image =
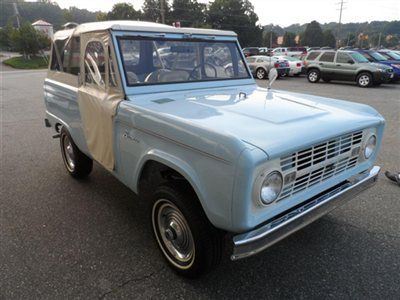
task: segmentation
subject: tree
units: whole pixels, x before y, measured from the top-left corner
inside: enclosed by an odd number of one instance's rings
[[[142,7],[143,15],[143,19],[146,21],[156,22],[160,22],[162,21],[161,16],[161,1],[163,1],[164,7],[164,13],[166,21],[166,23],[170,23],[169,12],[169,5],[167,1],[165,0],[145,0]]]
[[[173,0],[172,5],[172,9],[170,13],[170,17],[173,22],[179,21],[182,27],[204,27],[206,20],[206,15],[205,13],[206,9],[206,5],[197,2],[197,0]]]
[[[118,3],[113,6],[111,11],[107,13],[107,19],[110,20],[137,20],[141,18],[142,16],[141,12],[134,9],[133,5],[128,3]]]
[[[283,36],[283,41],[282,46],[288,47],[292,47],[296,46],[296,40],[295,42],[296,34],[292,32],[285,32]]]
[[[207,23],[210,24],[212,28],[228,30],[232,30],[238,34],[239,41],[242,46],[256,46],[260,45],[262,37],[262,28],[257,25],[258,17],[254,10],[253,6],[249,0],[216,0],[211,3],[207,12]]]
[[[271,47],[275,47],[277,44],[277,34],[273,31],[267,31],[263,33],[262,40],[262,45],[269,48]]]
[[[301,44],[305,46],[314,47],[323,45],[324,39],[323,33],[320,24],[316,21],[312,21],[312,22],[308,24],[306,28],[302,37]]]
[[[331,30],[328,29],[323,32],[323,46],[327,46],[333,48],[337,47],[336,46],[336,39],[334,35]]]
[[[5,27],[0,29],[0,48],[9,50],[11,48],[11,44],[10,37],[14,29],[13,28],[11,22],[8,22],[6,26]]]
[[[28,22],[24,22],[20,28],[12,31],[10,37],[10,41],[13,49],[20,52],[24,54],[25,57],[30,58],[31,55],[36,55],[39,51],[49,47],[50,43],[49,39],[42,33],[38,31]]]

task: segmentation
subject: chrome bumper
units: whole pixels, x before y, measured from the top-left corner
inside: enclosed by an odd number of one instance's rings
[[[381,167],[375,166],[371,169],[363,173],[357,175],[351,178],[345,183],[334,189],[324,194],[319,195],[305,204],[286,213],[282,216],[258,228],[248,232],[237,235],[233,237],[234,248],[231,257],[233,261],[253,255],[265,249],[283,239],[291,234],[316,220],[338,207],[351,200],[357,194],[373,185],[377,180],[378,175]]]

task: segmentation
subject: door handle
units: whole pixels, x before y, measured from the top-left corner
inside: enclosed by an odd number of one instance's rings
[[[336,64],[336,66],[341,66],[341,64]]]
[[[323,63],[319,63],[319,65],[325,65]]]

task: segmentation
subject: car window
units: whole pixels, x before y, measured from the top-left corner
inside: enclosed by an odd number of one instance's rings
[[[339,52],[337,54],[336,62],[339,63],[349,63],[349,61],[353,61],[350,56],[347,53]]]
[[[306,59],[307,60],[314,60],[322,53],[319,51],[313,51],[309,53]]]
[[[388,60],[388,59],[384,57],[384,56],[377,52],[369,52],[369,55],[373,57],[375,59],[379,61],[384,61]]]
[[[66,39],[62,40],[55,40],[53,43],[53,48],[51,61],[51,65],[50,69],[53,70],[59,71],[63,71],[63,52],[65,45],[68,40],[69,39]]]
[[[250,78],[250,76],[237,46],[237,42],[229,41],[187,40],[160,38],[143,38],[131,36],[133,37],[122,37],[118,40],[123,60],[123,64],[126,78],[129,86],[147,84],[172,83],[194,81],[216,80],[229,79]],[[258,48],[248,48],[248,50],[254,51],[258,51]]]
[[[335,53],[336,52],[326,52],[322,54],[319,60],[319,61],[326,62],[332,62],[334,61]]]
[[[361,63],[368,63],[369,61],[368,59],[358,52],[351,52],[350,55],[356,62]]]
[[[90,84],[94,84],[100,87],[105,88],[105,68],[106,70],[105,61],[105,55],[104,48],[101,42],[97,41],[92,41],[87,44],[84,58],[85,72],[85,82]]]
[[[394,52],[388,52],[387,54],[389,55],[390,59],[399,60],[400,60],[400,55]]]
[[[370,62],[374,62],[374,58],[367,53],[364,52],[360,54],[362,55],[362,56]]]

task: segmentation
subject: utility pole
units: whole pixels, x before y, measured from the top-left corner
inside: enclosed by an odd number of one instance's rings
[[[341,24],[342,16],[342,12],[344,8],[343,6],[345,2],[343,1],[345,0],[341,0],[338,4],[340,5],[339,21],[337,30],[336,39],[337,44],[337,48],[339,48],[340,44],[340,38]]]
[[[160,5],[161,21],[164,25],[165,23],[165,6],[164,8],[165,3],[163,2],[166,0],[160,0]]]
[[[20,27],[20,17],[17,5],[16,1],[15,3],[14,1],[13,6],[15,15],[17,20],[17,25],[19,29]]]
[[[382,32],[380,32],[379,35],[378,48],[379,50],[381,43],[381,38]]]

